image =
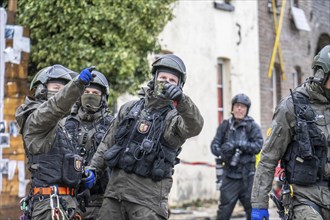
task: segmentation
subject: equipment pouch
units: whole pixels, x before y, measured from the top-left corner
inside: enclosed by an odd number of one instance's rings
[[[152,167],[153,164],[156,157],[156,153],[153,151],[149,154],[144,155],[142,159],[137,161],[137,162],[135,166],[135,173],[145,177],[149,175],[151,171]]]
[[[62,171],[63,169],[62,177],[63,183],[67,186],[75,188],[78,186],[81,180],[83,171],[83,159],[81,156],[74,154],[65,154],[63,160],[63,164]]]
[[[123,169],[124,170],[129,173],[132,172],[135,166],[137,160],[141,159],[142,157],[143,156],[139,155],[140,150],[139,149],[139,145],[133,142],[131,142],[128,147],[126,147],[122,155],[119,159],[118,164],[119,168]]]
[[[108,167],[113,168],[117,165],[121,154],[123,152],[124,148],[118,145],[114,145],[114,146],[107,150],[104,154],[104,159]]]
[[[167,147],[163,145],[163,149],[165,157],[165,170],[164,177],[169,177],[173,175],[174,171],[174,165],[176,165],[177,151],[178,150],[170,147]]]
[[[313,157],[309,159],[302,159],[301,157],[297,156],[294,161],[293,165],[293,169],[291,174],[291,178],[288,182],[300,185],[308,185],[315,184],[317,181],[317,173],[318,169],[319,159],[315,157]]]
[[[118,127],[117,132],[116,130],[115,137],[116,143],[119,143],[119,145],[123,144],[125,140],[130,132],[134,122],[134,118],[130,116],[126,116],[123,121],[122,121]]]
[[[166,170],[165,165],[164,159],[160,158],[158,158],[154,163],[152,168],[151,175],[152,180],[157,181],[159,181],[163,179],[164,178],[165,168]]]
[[[299,154],[303,159],[310,158],[312,157],[314,152],[313,151],[312,145],[310,139],[307,123],[305,121],[301,121],[299,120],[296,128],[298,144],[299,148]]]

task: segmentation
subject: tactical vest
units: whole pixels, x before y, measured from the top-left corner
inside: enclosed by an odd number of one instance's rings
[[[72,138],[73,143],[76,148],[77,152],[79,152],[80,156],[84,158],[84,164],[89,165],[91,160],[93,156],[97,150],[97,148],[106,132],[110,126],[113,119],[111,115],[108,114],[104,117],[102,117],[96,121],[86,122],[87,131],[82,131],[81,126],[82,122],[80,122],[77,116],[72,115],[68,117],[65,123],[65,127],[68,132]],[[105,170],[102,177],[98,179],[96,183],[90,190],[91,194],[104,194],[109,178],[109,170]],[[92,145],[90,146],[86,146],[88,134],[92,133],[91,137],[91,141]],[[78,143],[78,139],[79,135],[83,135],[82,143]]]
[[[104,117],[99,118],[97,121],[87,122],[81,122],[78,117],[73,115],[69,116],[65,122],[65,127],[72,139],[72,141],[76,147],[77,151],[80,152],[80,156],[84,157],[86,164],[89,164],[93,156],[96,151],[98,146],[110,125],[114,117],[108,114]],[[91,138],[92,146],[86,146],[88,139],[88,135],[92,133]],[[81,135],[83,138],[82,143],[77,143],[79,142],[78,137]],[[84,124],[87,130],[85,131],[80,127]]]
[[[168,146],[162,138],[165,127],[165,120],[171,120],[166,117],[173,108],[173,106],[169,106],[150,112],[143,109],[144,103],[144,98],[135,103],[118,127],[115,134],[115,143],[105,155],[108,164],[111,168],[118,167],[124,170],[128,173],[134,173],[141,176],[150,178],[155,181],[159,181],[167,177],[172,177],[174,170],[174,165],[180,162],[177,157],[181,149],[174,146]]]
[[[70,187],[77,188],[80,183],[82,176],[83,158],[79,156],[68,135],[66,130],[62,127],[58,127],[56,133],[56,137],[52,147],[49,152],[41,154],[36,155],[28,154],[28,159],[29,169],[31,173],[32,179],[32,187],[46,187],[54,185]]]
[[[327,156],[326,152],[327,144],[325,135],[317,126],[315,121],[316,115],[312,108],[311,109],[309,98],[300,93],[296,92],[292,94],[296,121],[293,140],[289,145],[281,161],[281,166],[285,171],[285,176],[289,183],[300,185],[311,185],[324,180],[324,168],[327,161]]]

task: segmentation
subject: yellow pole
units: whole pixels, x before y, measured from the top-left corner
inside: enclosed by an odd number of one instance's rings
[[[281,49],[281,45],[279,41],[278,47],[278,51],[280,52],[278,52],[280,64],[280,68],[282,73],[282,80],[285,80],[286,79],[285,75],[284,66],[283,58]],[[275,0],[272,0],[272,6],[274,22],[274,28],[276,32],[278,26],[277,19],[275,4]]]
[[[279,24],[276,30],[276,36],[274,45],[273,50],[269,67],[268,75],[269,79],[272,75],[273,68],[275,60],[275,58],[279,42],[280,36],[283,20],[284,15],[285,7],[286,0],[283,0],[280,14]]]

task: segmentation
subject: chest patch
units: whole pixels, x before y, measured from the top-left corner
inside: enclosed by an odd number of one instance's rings
[[[148,133],[152,124],[151,123],[151,122],[145,120],[141,120],[138,125],[137,128],[138,132],[142,134],[144,134]]]
[[[74,160],[74,166],[75,170],[79,172],[82,171],[82,158],[80,157],[75,157]]]

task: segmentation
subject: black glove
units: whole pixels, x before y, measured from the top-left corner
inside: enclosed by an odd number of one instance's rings
[[[218,152],[214,153],[215,156],[216,154],[217,153],[218,153],[220,157],[221,156],[223,160],[228,162],[230,159],[234,154],[235,150],[235,146],[233,142],[227,142],[223,144],[222,143],[221,147],[218,148]],[[211,146],[211,149],[213,153],[213,146]]]
[[[183,95],[182,90],[179,86],[173,84],[167,83],[163,86],[163,93],[165,97],[171,100],[175,101],[179,101],[181,100]]]
[[[221,150],[219,144],[215,144],[215,143],[211,145],[211,150],[214,155],[218,157],[221,155]]]
[[[148,87],[152,90],[154,90],[155,84],[154,80],[150,80],[147,84]]]
[[[233,142],[227,142],[221,145],[221,150],[222,156],[223,156],[225,160],[229,161],[234,154],[235,150],[235,146]]]
[[[235,142],[235,147],[239,148],[241,151],[246,151],[248,147],[248,142],[244,140],[240,140]]]
[[[78,204],[79,209],[83,212],[86,212],[86,206],[88,206],[90,199],[90,190],[88,189],[86,189],[81,192],[77,194],[77,199],[79,206]]]

